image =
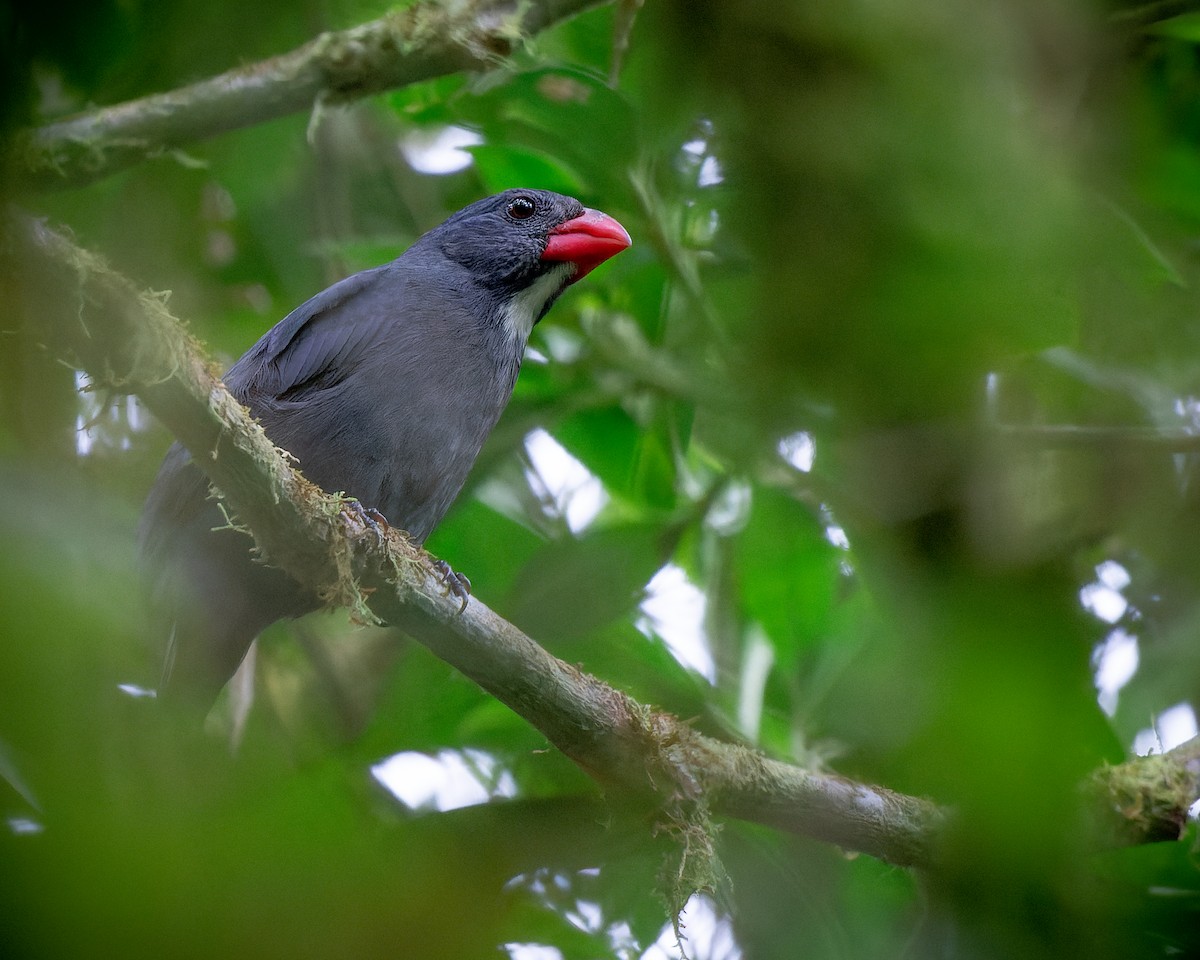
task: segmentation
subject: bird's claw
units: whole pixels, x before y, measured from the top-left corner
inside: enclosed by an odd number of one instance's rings
[[[443,582],[448,594],[461,600],[460,614],[465,611],[470,596],[471,586],[469,578],[462,574],[455,572],[445,560],[435,559],[432,566]]]
[[[344,504],[345,513],[375,535],[378,545],[382,546],[386,541],[387,535],[391,528],[387,520],[377,509],[364,506],[359,500],[347,500]]]

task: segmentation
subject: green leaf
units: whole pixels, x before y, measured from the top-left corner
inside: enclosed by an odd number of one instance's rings
[[[1149,33],[1184,41],[1194,44],[1200,43],[1200,13],[1190,12],[1151,24],[1147,29]]]
[[[810,510],[785,494],[765,488],[755,488],[749,521],[739,537],[735,564],[746,618],[760,623],[775,646],[778,667],[786,672],[794,667],[802,651],[811,644],[828,622],[839,576],[839,551],[828,542],[822,525]]]
[[[523,567],[503,608],[512,620],[540,641],[580,638],[611,621],[634,610],[643,597],[645,586],[670,555],[678,532],[664,524],[645,524],[589,530],[580,538],[566,538],[546,543]]]
[[[624,97],[587,72],[569,69],[539,69],[513,75],[508,81],[474,97],[457,100],[463,121],[482,130],[487,143],[556,158],[557,164],[568,164],[589,188],[588,193],[604,194],[610,207],[615,197],[628,195],[624,172],[636,156],[638,140],[631,106]]]
[[[502,144],[482,144],[464,149],[474,157],[478,174],[488,192],[494,193],[510,188],[528,186],[551,190],[573,196],[583,191],[582,180],[565,164],[557,162],[542,153]]]
[[[555,426],[552,433],[563,446],[601,480],[606,488],[626,495],[631,492],[634,463],[643,437],[637,426],[622,406],[615,405],[585,409],[566,417]]]
[[[445,560],[457,571],[471,579],[473,592],[482,599],[493,600],[502,596],[511,588],[516,572],[524,561],[538,551],[542,541],[531,531],[494,510],[473,496],[455,505],[451,513],[437,528],[426,543],[427,550]]]

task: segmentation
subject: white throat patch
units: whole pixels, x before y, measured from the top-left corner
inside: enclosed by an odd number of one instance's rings
[[[573,263],[565,262],[555,266],[511,299],[509,303],[503,308],[501,316],[504,327],[512,339],[518,342],[522,350],[527,342],[536,319],[541,313],[550,297],[559,291],[575,267]]]

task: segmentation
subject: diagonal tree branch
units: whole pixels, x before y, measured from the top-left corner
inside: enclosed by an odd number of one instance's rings
[[[673,820],[703,824],[711,812],[766,824],[908,866],[933,865],[950,814],[931,802],[830,774],[804,770],[747,748],[701,736],[673,715],[653,710],[553,656],[474,598],[460,616],[458,600],[446,595],[426,553],[392,531],[381,542],[345,509],[345,500],[310,485],[224,387],[196,343],[166,309],[163,297],[143,292],[96,257],[38,221],[18,217],[8,225],[9,273],[35,286],[47,343],[64,344],[65,358],[87,370],[99,386],[137,394],[186,445],[270,560],[334,603],[346,603],[406,631],[522,716],[589,774],[608,787],[652,800]],[[1122,844],[1178,837],[1188,804],[1200,793],[1200,738],[1164,757],[1146,758],[1098,772],[1089,785],[1100,814],[1121,824],[1112,834]]]
[[[80,114],[30,131],[19,142],[21,174],[28,186],[44,189],[82,186],[144,160],[168,153],[189,143],[296,112],[349,101],[378,92],[468,69],[485,67],[510,54],[523,39],[601,2],[597,0],[475,0],[461,3],[422,1],[345,31],[326,33],[293,51],[259,63],[248,65],[179,89]]]
[[[35,283],[47,342],[67,345],[69,361],[89,371],[98,387],[137,393],[189,449],[240,519],[251,528],[263,555],[332,602],[351,603],[403,629],[525,718],[592,776],[613,788],[657,798],[665,806],[707,809],[803,833],[904,865],[926,863],[946,815],[931,802],[830,775],[802,770],[743,747],[705,738],[671,715],[655,711],[554,657],[474,598],[460,616],[458,600],[447,596],[425,553],[392,531],[381,544],[345,508],[345,501],[310,485],[228,392],[160,296],[144,293],[94,255],[39,222],[25,219],[16,222],[17,275]]]

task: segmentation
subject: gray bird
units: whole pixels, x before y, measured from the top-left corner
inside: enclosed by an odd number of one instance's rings
[[[483,444],[510,399],[530,332],[566,287],[630,244],[630,237],[615,219],[547,190],[509,190],[470,205],[425,234],[395,261],[341,280],[298,307],[266,333],[226,374],[225,385],[258,419],[273,442],[296,456],[304,476],[328,491],[343,491],[423,543],[451,506]],[[235,671],[256,636],[276,620],[303,615],[320,605],[315,596],[277,569],[253,561],[247,536],[221,527],[225,520],[208,494],[208,481],[178,442],[169,450],[145,504],[138,541],[155,605],[171,638],[160,695],[208,707]]]

